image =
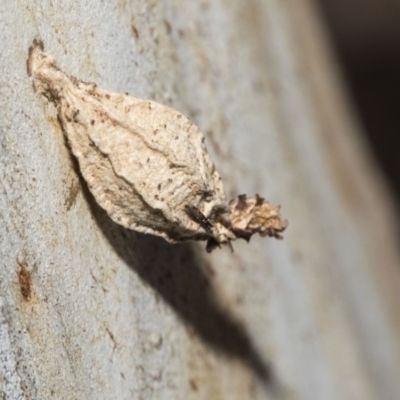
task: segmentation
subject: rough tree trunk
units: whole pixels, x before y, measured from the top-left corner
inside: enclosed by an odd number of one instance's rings
[[[0,238],[0,389],[4,399],[318,399],[400,399],[400,359],[398,340],[400,333],[400,275],[391,202],[352,118],[315,12],[307,0],[193,1],[29,1],[20,0],[0,2],[1,55],[0,98],[1,155]],[[40,38],[65,72],[105,88],[169,104],[190,117],[205,133],[207,146],[223,178],[228,196],[259,193],[282,207],[283,216],[291,222],[282,242],[254,237],[250,244],[235,242],[233,254],[226,248],[208,255],[200,244],[169,245],[162,239],[129,231],[113,223],[93,200],[66,145],[62,132],[51,108],[35,95],[26,71],[27,50],[34,38]]]

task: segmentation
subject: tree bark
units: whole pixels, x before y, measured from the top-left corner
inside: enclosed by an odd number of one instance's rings
[[[400,358],[398,340],[400,333],[400,279],[395,216],[388,191],[362,137],[339,77],[317,14],[309,0],[235,2],[222,0],[196,2],[135,0],[112,2],[74,1],[52,2],[18,0],[1,3],[0,150],[1,169],[0,224],[0,392],[4,399],[363,399],[400,399]],[[226,248],[208,255],[201,244],[172,245],[159,238],[130,231],[115,224],[94,201],[69,150],[53,109],[34,93],[26,69],[27,51],[34,38],[41,39],[65,72],[106,89],[156,101],[173,106],[193,120],[205,134],[207,147],[223,179],[228,197],[257,193],[282,206],[282,215],[289,220],[284,242],[254,237],[249,244],[236,242],[232,253]]]

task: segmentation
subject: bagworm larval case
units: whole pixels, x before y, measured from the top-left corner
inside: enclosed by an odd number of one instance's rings
[[[255,232],[278,237],[288,224],[280,219],[279,211],[258,197],[253,201],[241,196],[236,204],[227,204],[221,179],[204,146],[204,136],[190,120],[178,111],[150,100],[144,100],[103,90],[93,83],[85,83],[62,72],[51,55],[45,53],[42,42],[35,40],[29,50],[28,73],[33,79],[35,91],[43,95],[56,106],[59,117],[73,154],[78,160],[81,172],[97,202],[115,222],[129,229],[160,236],[172,243],[188,240],[208,240],[208,250],[241,237],[247,239]],[[256,206],[264,205],[264,218],[251,218]]]

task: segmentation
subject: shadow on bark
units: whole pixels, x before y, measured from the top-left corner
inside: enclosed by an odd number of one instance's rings
[[[172,245],[160,238],[135,232],[124,228],[113,222],[107,215],[95,202],[92,196],[83,184],[85,194],[97,223],[103,233],[117,253],[141,278],[146,284],[151,286],[161,297],[180,317],[201,340],[217,351],[240,360],[248,366],[268,390],[277,393],[279,385],[268,362],[261,358],[244,327],[228,310],[223,308],[216,298],[212,282],[213,270],[195,246],[190,243]]]

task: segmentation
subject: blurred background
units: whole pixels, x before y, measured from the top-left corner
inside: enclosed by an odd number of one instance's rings
[[[400,121],[400,0],[315,0],[319,7],[338,58],[353,101],[358,112],[366,134],[377,159],[387,177],[396,201],[397,208],[399,211],[400,187],[400,149],[399,145]]]

